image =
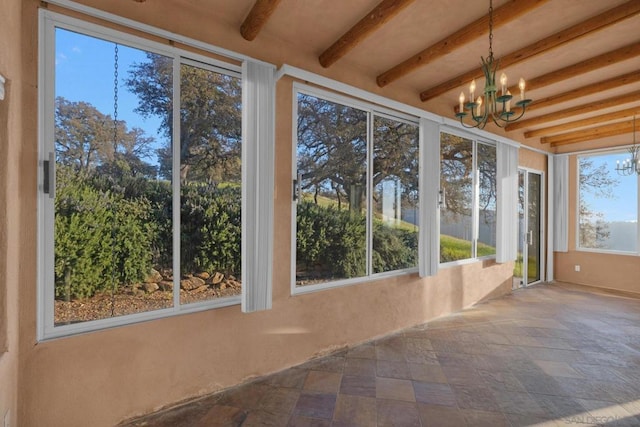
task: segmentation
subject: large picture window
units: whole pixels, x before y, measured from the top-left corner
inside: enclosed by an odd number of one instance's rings
[[[441,132],[441,177],[440,184],[443,202],[440,217],[440,262],[444,263],[492,255],[496,254],[496,170],[496,146],[448,133]]]
[[[295,288],[312,289],[327,283],[339,283],[377,274],[417,268],[418,263],[418,234],[419,128],[416,122],[378,111],[365,105],[350,104],[303,91],[297,91],[296,195]]]
[[[140,319],[179,311],[239,303],[241,290],[242,186],[242,103],[240,67],[136,39],[103,29],[98,36],[85,24],[82,29],[58,22],[43,29],[51,36],[45,48],[44,135],[42,150],[46,160],[43,175],[43,293],[45,336],[109,326],[107,320],[125,316]]]
[[[638,175],[620,176],[616,173],[615,169],[617,162],[621,163],[629,157],[627,151],[618,151],[599,154],[578,156],[578,247],[582,249],[604,251],[613,251],[635,253],[639,253],[638,216]]]

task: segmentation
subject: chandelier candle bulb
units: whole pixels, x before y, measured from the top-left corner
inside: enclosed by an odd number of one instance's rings
[[[479,95],[476,102],[477,102],[476,114],[477,116],[481,116],[482,101],[482,97],[480,96]]]
[[[511,111],[511,102],[510,98],[506,101],[505,110],[507,113]],[[509,98],[510,96],[511,98],[511,94],[509,90],[507,90],[506,94]]]
[[[475,99],[475,95],[476,85],[475,79],[473,79],[470,84],[469,91],[470,89],[470,98],[468,98],[472,101]]]
[[[464,105],[465,97],[464,92],[461,92],[459,98],[459,112],[463,113],[464,111]]]
[[[502,73],[500,78],[501,88],[501,94],[504,95],[505,95],[507,83],[507,77],[505,73]]]
[[[519,82],[519,86],[520,92],[521,100],[524,100],[525,98],[525,82],[524,78],[520,78]]]

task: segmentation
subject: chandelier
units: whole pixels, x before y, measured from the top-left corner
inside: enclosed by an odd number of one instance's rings
[[[640,147],[636,143],[635,131],[636,127],[635,119],[636,119],[634,114],[633,119],[633,144],[628,150],[631,156],[631,157],[625,160],[621,163],[618,161],[616,161],[616,170],[619,175],[625,176],[629,176],[635,173],[640,174],[640,159],[638,158],[640,154]]]
[[[525,98],[525,82],[523,78],[519,79],[520,100],[515,102],[515,106],[519,111],[513,111],[511,103],[513,97],[507,87],[507,75],[502,73],[499,81],[501,86],[499,95],[496,83],[496,75],[499,61],[494,58],[492,47],[493,35],[493,11],[492,0],[490,0],[489,13],[489,55],[487,59],[481,57],[482,63],[482,70],[485,76],[484,99],[481,94],[475,98],[476,83],[474,78],[471,82],[469,89],[469,101],[465,103],[465,93],[461,92],[459,98],[459,108],[456,116],[464,127],[483,129],[490,119],[498,126],[503,127],[519,119],[524,115],[527,105],[533,101]],[[465,123],[464,119],[468,115],[472,116],[470,124]]]

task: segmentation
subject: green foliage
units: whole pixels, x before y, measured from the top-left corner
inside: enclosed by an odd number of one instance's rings
[[[459,260],[467,259],[471,257],[471,242],[466,240],[460,239],[446,235],[440,235],[440,262],[444,263]],[[478,242],[477,251],[477,256],[481,257],[495,254],[495,248],[480,242]]]
[[[57,298],[82,298],[91,296],[97,292],[116,290],[120,284],[130,283],[142,280],[149,270],[151,263],[151,254],[148,249],[153,232],[153,223],[149,221],[150,204],[145,198],[128,200],[115,192],[101,191],[91,183],[91,178],[87,174],[74,172],[71,168],[58,165],[55,208],[55,293]]]
[[[109,290],[117,291],[118,286],[142,281],[153,266],[171,268],[172,240],[171,188],[169,182],[150,180],[145,178],[127,177],[115,182],[109,177],[78,172],[64,166],[58,166],[55,226],[55,270],[57,298],[83,298]],[[188,184],[182,187],[181,234],[181,264],[183,272],[216,271],[241,278],[241,191],[238,185],[219,186]]]
[[[239,279],[241,270],[241,188],[237,186],[231,186],[217,187],[192,183],[182,187],[181,234],[181,264],[183,272],[207,271],[211,272],[216,271],[234,275]]]
[[[366,229],[365,216],[354,211],[337,209],[331,206],[325,207],[309,202],[300,202],[297,208],[297,230],[296,234],[297,246],[296,259],[298,266],[314,277],[330,278],[334,277],[345,278],[363,276],[366,272]]]
[[[379,221],[374,221],[373,246],[372,260],[374,273],[398,270],[417,266],[418,262],[418,233],[398,228],[393,228],[386,225]]]
[[[297,248],[296,259],[299,271],[303,271],[306,276],[323,279],[360,277],[366,274],[366,217],[362,214],[332,206],[323,206],[310,202],[303,202],[298,203],[297,212]],[[375,273],[417,266],[417,250],[418,238],[416,232],[390,227],[376,220],[374,226],[372,260]]]

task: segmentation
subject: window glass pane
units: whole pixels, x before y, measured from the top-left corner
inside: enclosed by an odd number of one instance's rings
[[[300,183],[300,199],[297,204],[296,261],[296,285],[300,286],[342,279],[365,276],[367,272],[366,214],[367,206],[367,112],[305,94],[298,94],[297,153],[297,172]]]
[[[182,304],[241,294],[241,90],[240,79],[202,68],[183,64],[181,68],[181,118],[180,146],[181,230],[181,284],[180,300]]]
[[[497,201],[496,196],[496,173],[497,169],[496,152],[496,146],[479,143],[477,145],[477,164],[479,183],[479,209],[478,211],[479,217],[477,257],[492,255],[496,254],[496,205]]]
[[[440,188],[445,192],[445,206],[441,209],[440,218],[440,262],[444,263],[473,257],[472,241],[473,237],[472,217],[473,197],[473,140],[441,132],[441,177]]]
[[[172,248],[171,243],[171,175],[163,172],[159,151],[172,145],[166,122],[158,117],[170,117],[172,86],[172,60],[162,56],[58,28],[55,34],[55,134],[56,188],[54,226],[54,324],[58,325],[100,319],[169,307],[173,304],[171,285]],[[154,82],[153,87],[141,85]]]
[[[374,273],[417,267],[418,259],[418,199],[419,157],[418,152],[419,130],[418,126],[383,117],[374,116],[373,175],[374,190],[373,195],[373,240],[372,267]]]
[[[638,209],[638,176],[634,174],[627,176],[621,176],[616,173],[616,162],[622,162],[630,157],[627,152],[588,156],[582,156],[578,158],[579,176],[579,246],[585,248],[634,252],[638,251],[637,215]]]

